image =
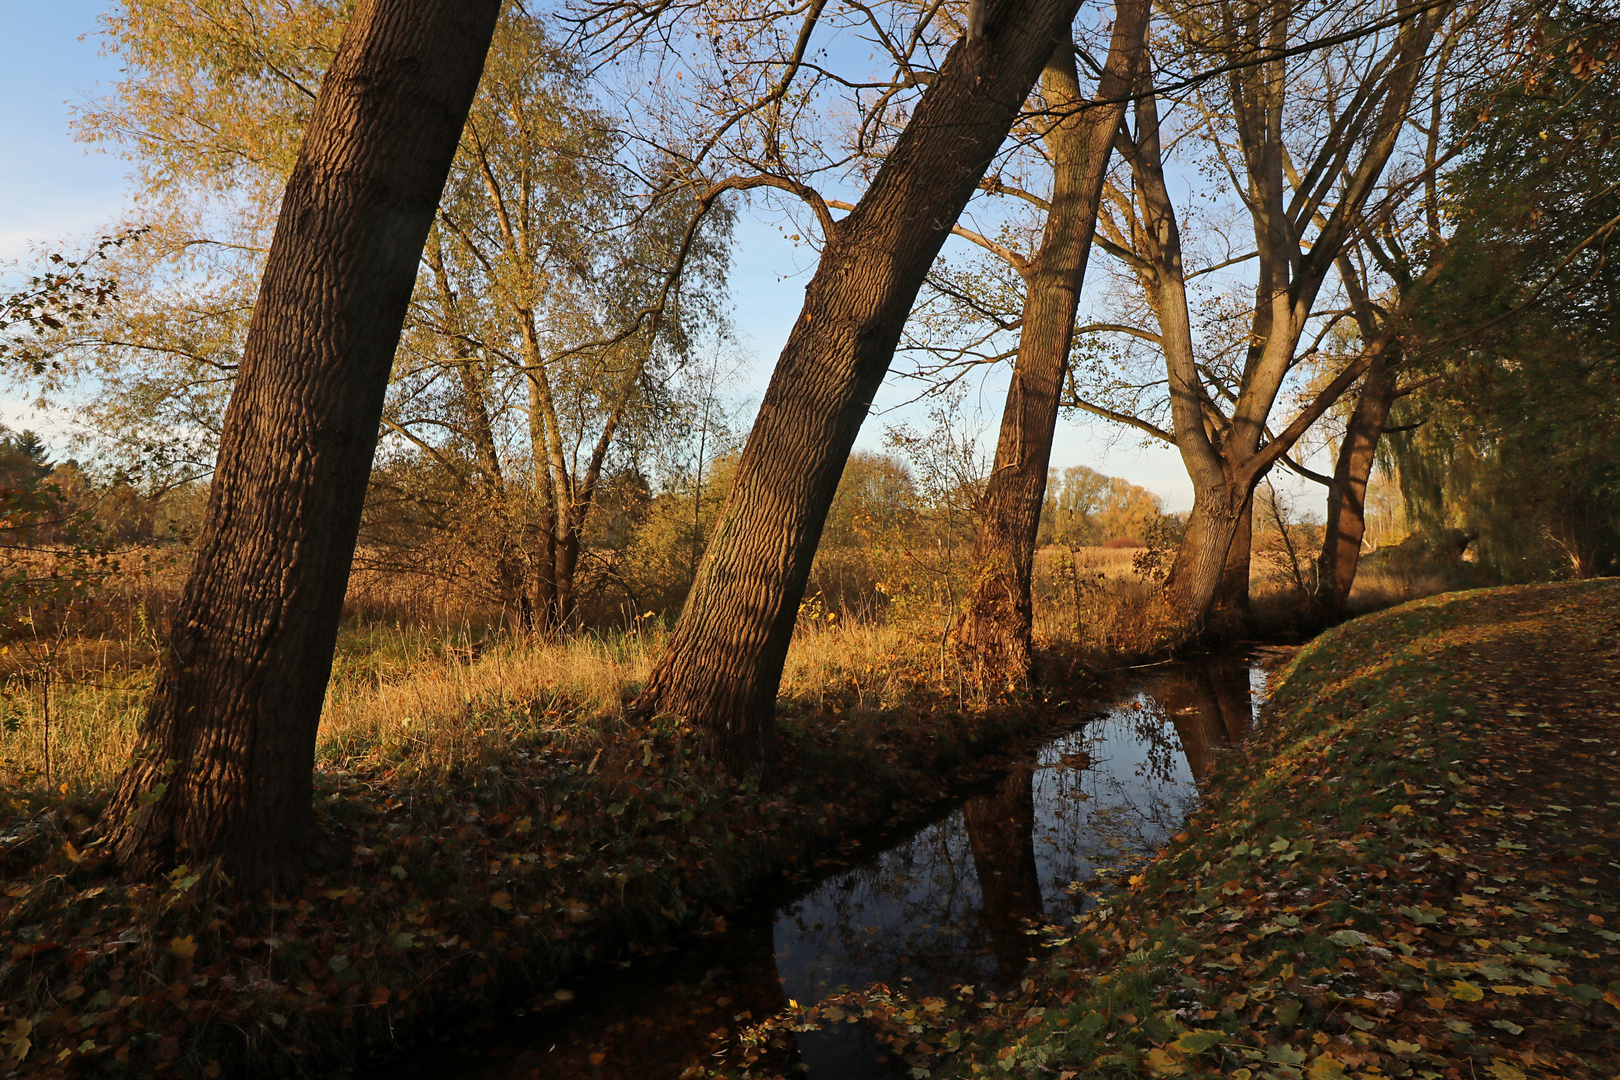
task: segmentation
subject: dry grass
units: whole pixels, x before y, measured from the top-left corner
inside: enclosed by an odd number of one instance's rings
[[[1074,646],[1090,662],[1100,664],[1152,655],[1162,649],[1178,624],[1163,606],[1156,583],[1138,572],[1136,565],[1141,548],[1066,548],[1053,545],[1037,551],[1033,575],[1034,625],[1036,639],[1050,647]]]
[[[512,638],[464,623],[401,622],[350,624],[341,637],[319,735],[318,760],[329,771],[379,763],[428,779],[486,765],[509,751],[514,740],[544,734],[550,742],[593,741],[640,687],[665,639],[652,625],[623,634],[575,636],[551,643]],[[0,660],[0,782],[34,787],[45,783],[80,794],[105,786],[124,767],[148,691],[158,636],[144,613],[166,590],[131,578],[122,634],[79,639],[59,644],[18,642]],[[943,601],[891,607],[886,620],[839,620],[816,608],[809,608],[787,656],[780,696],[801,711],[820,711],[831,697],[856,713],[871,714],[917,701],[955,698],[959,708],[983,704],[970,672],[950,644],[951,611]],[[1161,651],[1175,621],[1160,608],[1156,588],[1133,569],[1134,549],[1052,547],[1037,552],[1034,583],[1036,641],[1104,666]],[[1359,577],[1351,601],[1354,610],[1368,610],[1452,588],[1442,576],[1381,573],[1375,566]],[[1255,605],[1289,604],[1290,583],[1257,572],[1254,589]]]
[[[551,642],[506,638],[481,641],[466,628],[391,626],[347,627],[340,640],[319,733],[317,759],[324,770],[348,770],[379,763],[426,781],[489,764],[508,752],[514,740],[544,735],[553,744],[594,740],[636,693],[664,644],[664,632],[652,629],[611,636],[579,635]],[[833,696],[868,712],[897,706],[923,689],[935,697],[973,695],[954,650],[942,649],[938,631],[928,620],[908,623],[826,622],[805,625],[795,637],[785,667],[781,696],[815,710]],[[49,711],[51,786],[65,783],[78,795],[107,785],[125,765],[151,681],[150,666],[109,664],[99,670],[83,663],[52,684]],[[45,783],[47,715],[41,683],[16,674],[0,687],[0,780],[29,786]]]

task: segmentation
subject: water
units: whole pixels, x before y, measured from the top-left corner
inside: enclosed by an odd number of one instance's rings
[[[1138,690],[1012,768],[993,787],[965,800],[938,820],[793,892],[760,897],[756,911],[668,953],[588,976],[574,987],[572,1001],[455,1040],[415,1058],[406,1075],[463,1080],[674,1078],[709,1054],[731,1032],[786,1007],[790,998],[806,1005],[844,989],[882,982],[916,997],[945,994],[961,984],[998,988],[1016,983],[1032,955],[1032,926],[1065,922],[1096,901],[1099,875],[1155,848],[1179,829],[1218,753],[1243,738],[1265,693],[1264,674],[1251,658],[1231,655],[1193,659],[1144,671]],[[830,1030],[798,1034],[798,1055],[812,1080],[853,1080],[892,1076],[878,1041],[857,1025],[834,1025]]]

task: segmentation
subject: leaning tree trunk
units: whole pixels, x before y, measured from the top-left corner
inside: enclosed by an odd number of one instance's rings
[[[846,218],[830,228],[817,272],[807,287],[805,305],[777,365],[680,619],[641,697],[642,706],[688,717],[707,736],[713,753],[735,774],[761,772],[771,759],[776,693],[798,609],[825,518],[849,451],[879,387],[926,273],[999,147],[1052,50],[1067,34],[1079,0],[987,0],[983,34],[954,46],[864,197]]]
[[[981,680],[1023,685],[1030,676],[1032,620],[1031,580],[1034,550],[1045,493],[1052,441],[1079,301],[1112,146],[1134,78],[1136,55],[1144,46],[1150,4],[1145,0],[1120,0],[1109,55],[1096,92],[1101,104],[1084,107],[1071,42],[1060,43],[1041,77],[1045,107],[1057,117],[1044,137],[1053,158],[1054,188],[1040,250],[1029,274],[1018,350],[1002,416],[994,467],[986,487],[974,548],[975,584],[967,604],[961,636]]]
[[[360,0],[319,93],[284,199],[222,435],[219,456],[197,552],[138,738],[137,750],[103,818],[110,847],[123,868],[141,875],[214,859],[244,887],[286,888],[295,881],[317,840],[311,799],[315,739],[391,366],[425,240],[476,88],[501,5],[499,0]]]
[[[1358,566],[1365,529],[1365,499],[1368,482],[1387,417],[1398,393],[1399,346],[1380,354],[1368,370],[1340,447],[1329,493],[1323,546],[1318,562],[1318,589],[1313,611],[1317,625],[1329,625],[1343,620]]]

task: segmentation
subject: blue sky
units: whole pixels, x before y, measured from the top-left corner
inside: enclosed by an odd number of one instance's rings
[[[88,239],[131,212],[125,179],[127,163],[114,155],[93,151],[73,140],[69,125],[73,105],[107,92],[120,76],[117,60],[98,54],[97,19],[110,0],[0,0],[0,98],[8,105],[0,114],[0,269],[26,262],[35,245],[58,245]],[[756,402],[798,312],[814,261],[809,248],[793,245],[769,219],[749,215],[739,222],[733,274],[734,319],[752,362],[736,389]],[[1190,507],[1191,490],[1176,454],[1166,449],[1140,450],[1129,436],[1110,447],[1103,431],[1061,420],[1052,458],[1055,467],[1084,464],[1142,485],[1164,496],[1171,510]],[[60,432],[61,424],[29,410],[20,395],[0,389],[0,421],[16,426],[29,425],[52,437]],[[982,412],[986,440],[993,441],[1005,378],[991,378],[967,403]],[[884,424],[907,418],[908,410],[873,416],[857,445],[880,449]],[[890,383],[879,396],[875,409],[885,410],[912,396],[911,388]]]

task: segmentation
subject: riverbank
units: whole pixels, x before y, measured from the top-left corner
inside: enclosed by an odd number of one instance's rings
[[[881,987],[832,1005],[842,1016],[866,1014],[901,1060],[932,1075],[1056,1076],[1065,1079],[1138,1075],[1334,1080],[1345,1077],[1612,1078],[1620,1066],[1620,761],[1620,581],[1600,581],[1451,594],[1364,617],[1317,638],[1290,665],[1249,742],[1218,768],[1202,809],[1175,840],[1123,888],[1072,927],[1046,929],[1054,944],[1011,995],[914,1002]],[[739,1046],[733,1064],[767,1074],[771,1045],[827,1017],[819,1008],[781,1017]]]
[[[768,877],[803,872],[815,852],[854,834],[915,814],[993,764],[995,752],[1073,722],[1072,702],[1017,696],[975,706],[930,676],[937,657],[876,656],[839,686],[820,686],[814,698],[785,698],[779,717],[782,785],[768,791],[733,785],[695,759],[689,732],[668,723],[638,724],[558,696],[515,702],[465,717],[466,739],[478,745],[452,766],[426,772],[393,753],[371,753],[317,773],[320,813],[349,856],[307,881],[299,896],[240,901],[205,867],[178,867],[164,882],[127,884],[99,860],[92,841],[97,799],[27,800],[13,796],[0,824],[0,1075],[76,1075],[88,1068],[123,1075],[316,1075],[411,1041],[437,1025],[546,993],[579,964],[642,952],[676,930],[720,922],[730,905]],[[1053,688],[1071,699],[1090,683],[1077,674],[1072,685]],[[883,679],[889,699],[874,701],[871,684]]]

